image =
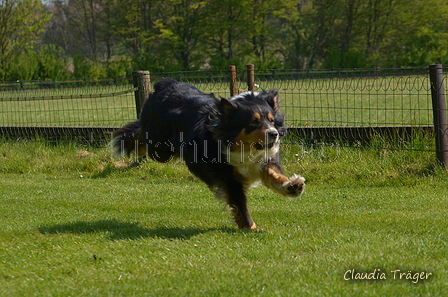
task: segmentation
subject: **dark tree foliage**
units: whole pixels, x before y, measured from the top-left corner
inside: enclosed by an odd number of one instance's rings
[[[231,64],[243,68],[247,63],[256,64],[256,68],[346,68],[422,66],[434,63],[448,63],[448,2],[441,0],[215,0],[208,1],[194,0],[56,0],[41,2],[34,0],[0,0],[0,80],[35,79],[53,79],[69,77],[121,76],[138,69],[159,72],[204,69],[225,69]]]

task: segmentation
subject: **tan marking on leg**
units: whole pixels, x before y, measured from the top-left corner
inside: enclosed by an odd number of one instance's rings
[[[255,223],[254,222],[250,228],[250,230],[253,230],[256,231],[261,229],[257,228]]]
[[[283,175],[281,169],[277,165],[273,164],[269,164],[264,170],[262,177],[263,184],[275,192],[287,197],[298,197],[303,192],[305,179],[298,175],[294,175],[293,177],[289,178]]]
[[[268,176],[271,177],[277,181],[281,185],[289,180],[287,177],[281,174],[274,171],[273,169],[269,168],[268,171]]]

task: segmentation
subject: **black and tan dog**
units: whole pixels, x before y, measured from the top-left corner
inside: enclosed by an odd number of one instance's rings
[[[111,145],[117,154],[126,155],[133,153],[139,156],[147,156],[159,162],[168,162],[175,156],[183,159],[191,172],[205,182],[218,198],[224,200],[229,206],[238,227],[248,229],[257,229],[247,207],[247,192],[250,187],[261,183],[279,194],[289,197],[298,197],[304,189],[305,179],[298,175],[288,178],[284,176],[279,159],[279,140],[286,132],[284,117],[280,112],[279,92],[275,89],[259,92],[244,92],[229,99],[216,99],[213,94],[205,94],[193,86],[170,79],[165,79],[155,84],[155,90],[146,101],[141,112],[140,119],[127,125],[115,132]]]

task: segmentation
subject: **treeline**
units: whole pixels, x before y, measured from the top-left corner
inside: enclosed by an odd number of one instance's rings
[[[448,62],[448,4],[446,0],[221,0],[57,0],[41,2],[37,0],[1,0],[0,5],[0,80],[58,79],[72,77],[122,76],[138,69],[160,72],[203,69],[225,69],[231,64],[243,67],[248,63],[255,63],[257,68],[354,68],[377,67],[406,67]]]

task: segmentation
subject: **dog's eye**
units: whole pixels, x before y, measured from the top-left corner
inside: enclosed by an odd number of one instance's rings
[[[259,119],[255,118],[250,122],[250,125],[257,126],[258,126],[260,122]]]
[[[269,122],[274,123],[274,118],[268,118]]]

